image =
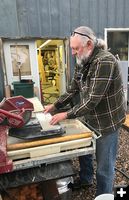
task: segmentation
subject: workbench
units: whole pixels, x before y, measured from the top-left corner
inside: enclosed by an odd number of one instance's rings
[[[66,129],[66,132],[63,136],[50,139],[42,139],[34,141],[24,141],[18,138],[8,137],[8,142],[7,147],[8,151],[7,153],[9,158],[13,160],[13,171],[5,174],[0,174],[0,182],[4,187],[4,189],[12,188],[20,186],[26,184],[36,183],[45,181],[58,179],[60,178],[74,175],[76,173],[71,163],[72,159],[83,155],[90,154],[95,154],[95,138],[94,133],[90,130],[78,119],[72,119],[68,120],[64,120],[59,124]],[[34,112],[41,112],[43,108],[41,106],[38,106],[38,111],[35,108]],[[34,98],[34,105],[38,102]],[[36,144],[37,143],[40,145],[36,146]]]

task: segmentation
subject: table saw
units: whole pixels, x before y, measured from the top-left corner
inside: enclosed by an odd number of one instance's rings
[[[52,178],[59,178],[59,174],[65,176],[64,172],[67,172],[67,177],[73,173],[69,168],[69,164],[62,168],[62,163],[70,160],[79,156],[87,154],[94,154],[95,150],[95,143],[96,137],[93,131],[88,128],[78,119],[68,119],[63,121],[59,124],[49,128],[51,129],[48,132],[48,123],[50,116],[44,116],[43,112],[43,107],[40,102],[36,97],[28,100],[20,96],[16,98],[6,99],[6,107],[4,102],[1,104],[0,109],[9,112],[11,118],[13,114],[18,116],[13,116],[14,121],[8,118],[1,114],[1,128],[5,128],[6,134],[4,138],[6,142],[6,135],[7,137],[7,142],[6,149],[4,149],[4,159],[10,161],[9,168],[7,162],[3,162],[4,166],[4,170],[2,169],[0,177],[2,181],[6,188],[11,187],[16,187],[16,183],[13,184],[6,180],[10,178],[10,174],[18,176],[20,176],[16,174],[23,172],[28,174],[28,170],[32,171],[36,170],[36,174],[38,174],[37,171],[44,172],[43,167],[47,170],[49,166],[52,171],[51,165],[58,166],[61,164],[61,174],[58,169],[56,176]],[[50,179],[48,172],[47,174],[44,180]],[[33,182],[37,181],[37,179],[33,177],[31,181]],[[20,120],[17,128],[16,121],[16,120]],[[38,130],[36,133],[35,131],[37,127],[38,125]],[[12,104],[16,104],[14,106],[12,110]],[[44,175],[42,173],[42,181]],[[26,129],[31,130],[26,132]],[[2,145],[2,140],[0,140],[0,141]],[[70,170],[67,171],[66,168]],[[24,182],[17,184],[18,185]],[[19,180],[23,178],[21,177]]]

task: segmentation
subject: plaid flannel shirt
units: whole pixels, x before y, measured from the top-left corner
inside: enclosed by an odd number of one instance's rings
[[[54,104],[57,109],[63,107],[73,100],[72,99],[76,98],[76,94],[80,94],[80,102],[78,103],[67,112],[69,118],[84,117],[87,122],[102,134],[112,132],[118,129],[124,121],[126,112],[125,111],[125,100],[124,96],[123,87],[120,70],[116,58],[109,52],[96,47],[92,55],[87,63],[82,66],[84,67],[76,66],[75,68],[74,75],[72,80],[71,85],[65,94],[61,95],[59,99]]]

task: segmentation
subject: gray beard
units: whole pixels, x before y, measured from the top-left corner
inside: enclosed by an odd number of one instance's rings
[[[85,56],[81,58],[76,57],[76,61],[78,65],[83,67],[83,65],[85,62],[86,64],[89,58],[89,56],[87,57]]]
[[[81,65],[82,61],[82,60],[76,57],[76,61],[78,65]]]
[[[79,59],[76,55],[76,60],[77,64],[83,67],[83,65],[87,63],[90,57],[91,53],[91,51],[86,54],[88,55],[82,55]]]

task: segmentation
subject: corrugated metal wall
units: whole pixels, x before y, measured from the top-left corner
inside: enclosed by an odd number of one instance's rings
[[[86,25],[92,27],[99,37],[103,37],[104,28],[111,27],[129,27],[129,0],[0,0],[0,37],[13,37],[11,38],[20,37],[48,37],[55,38],[59,37],[61,38],[69,36],[71,31],[76,27],[82,25]]]
[[[0,0],[0,37],[9,38],[29,38],[33,37],[40,38],[62,38],[69,37],[72,30],[78,26],[83,25],[90,26],[96,33],[98,37],[104,37],[104,28],[109,28],[107,27],[113,28],[117,27],[118,28],[125,28],[129,27],[129,0]],[[0,89],[3,95],[3,81],[0,85]],[[2,69],[0,66],[0,74],[3,74]]]

